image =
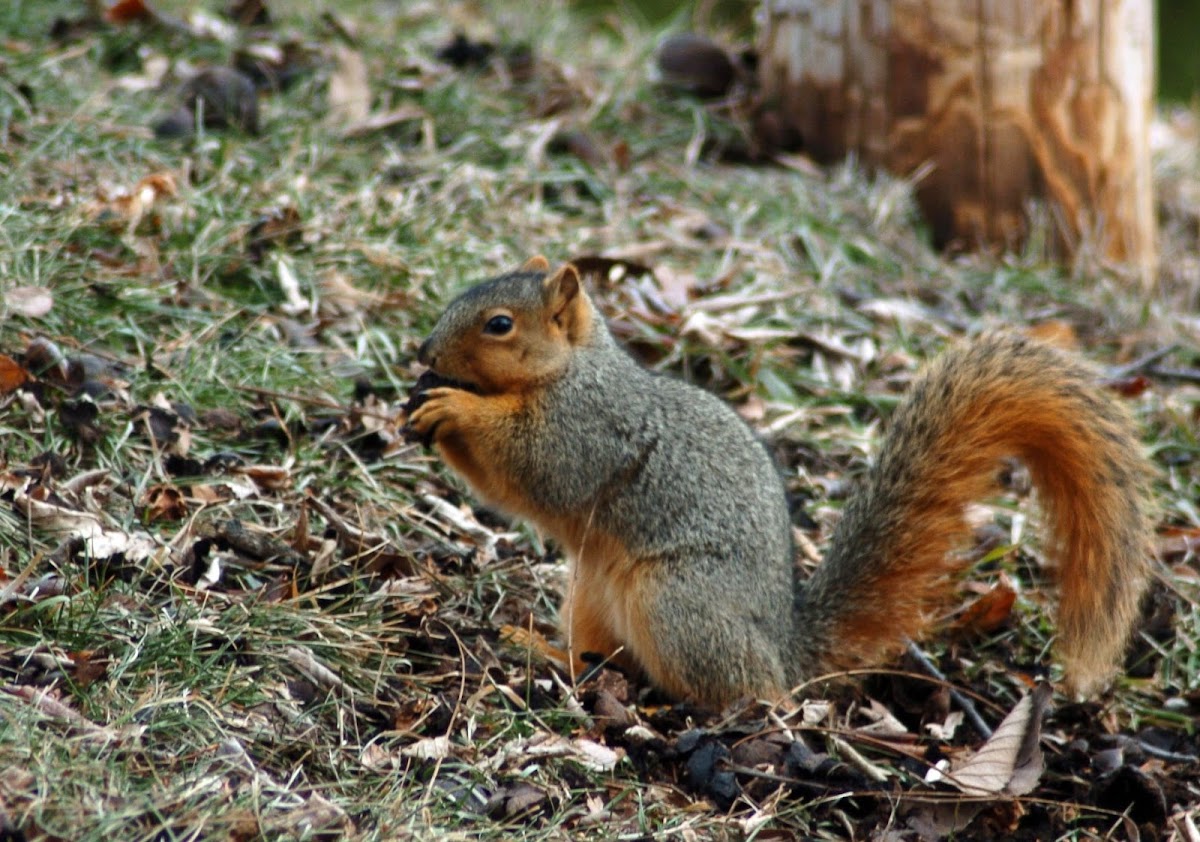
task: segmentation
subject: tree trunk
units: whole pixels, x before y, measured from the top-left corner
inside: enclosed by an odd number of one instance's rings
[[[1020,248],[1031,232],[1029,210],[1038,202],[1051,210],[1053,247],[1068,260],[1085,250],[1123,264],[1148,284],[1156,271],[1155,232],[1148,134],[1153,96],[1153,3],[1149,0],[765,0],[765,22],[760,41],[760,75],[766,112],[799,137],[805,151],[824,163],[854,152],[864,162],[906,177],[918,174],[916,194],[939,246]]]

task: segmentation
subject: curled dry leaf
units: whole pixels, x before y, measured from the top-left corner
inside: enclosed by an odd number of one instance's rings
[[[470,511],[465,511],[432,494],[423,494],[420,499],[429,506],[435,516],[449,525],[453,530],[467,538],[482,549],[481,557],[477,561],[481,566],[495,560],[497,545],[503,542],[511,542],[517,540],[519,536],[513,532],[496,532],[481,524]]]
[[[236,468],[234,472],[252,480],[256,486],[265,491],[276,491],[285,490],[290,487],[291,481],[290,471],[286,466],[270,465],[250,465]]]
[[[180,520],[187,515],[187,503],[183,493],[177,486],[161,484],[149,487],[143,497],[144,516],[147,522],[168,521],[175,521]]]
[[[310,650],[297,646],[292,646],[285,649],[284,654],[289,663],[308,679],[318,686],[343,692],[353,695],[352,688],[345,684],[338,674],[320,662]]]
[[[147,213],[167,199],[173,198],[178,195],[177,182],[170,172],[156,172],[143,177],[132,187],[122,187],[103,197],[90,208],[95,215],[110,214],[125,222],[128,231],[135,230]]]
[[[487,815],[500,819],[511,819],[529,815],[547,804],[548,796],[544,791],[526,781],[517,781],[502,788],[492,795],[485,804],[483,810]]]
[[[386,309],[392,309],[404,306],[409,302],[409,296],[402,292],[377,293],[356,287],[344,273],[335,270],[326,273],[318,280],[321,296],[319,309],[321,317],[332,320],[353,316],[364,316],[369,313],[378,313]]]
[[[436,737],[422,739],[401,750],[402,756],[426,760],[441,760],[450,756],[451,744],[448,736],[441,735]]]

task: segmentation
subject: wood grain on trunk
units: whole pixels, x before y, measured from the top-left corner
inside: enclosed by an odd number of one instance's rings
[[[1030,233],[1030,206],[1041,200],[1051,213],[1053,247],[1068,260],[1084,249],[1126,265],[1148,283],[1156,261],[1148,134],[1153,94],[1153,4],[1147,0],[767,0],[761,40],[760,74],[765,108],[801,138],[804,150],[823,163],[854,153],[865,163],[907,176],[920,172],[917,196],[940,246],[1020,248]]]

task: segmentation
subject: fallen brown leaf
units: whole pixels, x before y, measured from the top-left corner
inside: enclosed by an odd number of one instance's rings
[[[10,357],[0,354],[0,395],[9,394],[34,378],[18,363]]]
[[[1015,796],[1027,794],[1035,788],[1044,768],[1043,759],[1039,744],[1042,717],[1048,706],[1052,691],[1049,683],[1038,683],[1031,693],[1022,698],[1000,724],[994,733],[972,757],[945,776],[947,782],[967,795],[998,795]]]
[[[1016,592],[1008,578],[1002,576],[995,586],[965,609],[959,617],[955,625],[957,629],[973,634],[989,634],[1003,627],[1008,623],[1016,597]]]
[[[178,521],[187,515],[187,502],[181,490],[175,486],[161,484],[149,487],[143,497],[144,516],[147,522],[170,521]]]

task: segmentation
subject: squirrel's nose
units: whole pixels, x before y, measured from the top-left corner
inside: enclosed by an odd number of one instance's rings
[[[417,354],[418,361],[422,364],[432,368],[433,365],[433,359],[430,354],[430,341],[426,340],[420,347]]]

